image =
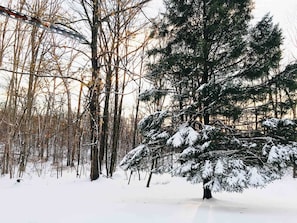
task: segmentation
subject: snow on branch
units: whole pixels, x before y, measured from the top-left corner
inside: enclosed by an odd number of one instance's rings
[[[146,145],[142,144],[141,144],[129,152],[120,163],[120,167],[124,170],[129,170],[127,169],[135,170],[139,170],[147,168],[148,163],[146,158],[144,157],[148,157],[150,153],[149,149]]]
[[[274,132],[267,136],[264,134],[260,137],[250,137],[240,134],[239,130],[236,131],[222,125],[205,125],[200,129],[196,130],[186,124],[180,126],[172,137],[167,141],[167,145],[170,145],[175,148],[182,147],[183,149],[179,155],[178,160],[180,164],[175,170],[176,175],[185,177],[190,181],[194,183],[203,183],[206,179],[208,184],[203,187],[208,187],[215,192],[221,191],[240,192],[249,187],[264,187],[267,183],[280,178],[284,174],[284,170],[293,164],[294,157],[297,157],[297,145],[296,141],[284,140],[280,137],[287,133],[296,139],[295,122],[288,119],[268,119],[263,122],[265,129]],[[190,134],[191,135],[194,140],[188,140]],[[292,134],[288,133],[288,129],[292,130]]]

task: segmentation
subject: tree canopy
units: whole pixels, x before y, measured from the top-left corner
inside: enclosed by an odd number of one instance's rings
[[[158,141],[160,149],[169,148],[178,156],[177,161],[173,166],[172,171],[178,175],[184,176],[193,182],[204,182],[204,198],[212,198],[211,191],[241,191],[245,188],[252,186],[263,186],[267,183],[282,176],[285,167],[292,162],[296,153],[296,133],[292,131],[290,137],[286,137],[282,132],[296,128],[296,122],[283,119],[275,119],[276,125],[267,125],[275,115],[281,106],[278,99],[278,93],[283,94],[283,90],[277,92],[272,90],[273,83],[286,86],[287,91],[286,98],[290,101],[289,93],[290,89],[295,91],[295,78],[290,78],[290,84],[286,85],[286,81],[281,81],[281,76],[294,76],[296,72],[295,66],[289,66],[282,72],[275,72],[281,59],[281,53],[282,33],[278,26],[272,23],[272,17],[268,14],[253,26],[251,24],[253,3],[249,0],[230,0],[226,1],[214,0],[165,0],[166,10],[164,16],[154,31],[155,37],[160,40],[160,44],[147,53],[156,59],[148,65],[149,71],[147,78],[152,83],[162,83],[145,92],[145,99],[155,102],[162,97],[166,97],[170,102],[166,110],[167,116],[156,126],[146,125],[147,128],[159,133],[166,132],[166,140]],[[151,157],[150,162],[156,162],[156,159],[162,159],[164,153],[160,152],[158,156]],[[290,109],[283,106],[282,115],[286,114]],[[145,119],[153,123],[154,116],[149,116]],[[141,148],[151,149],[148,143],[144,141],[147,146]],[[291,109],[294,103],[291,99]]]

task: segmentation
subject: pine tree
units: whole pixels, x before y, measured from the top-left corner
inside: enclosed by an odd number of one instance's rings
[[[248,0],[166,0],[166,12],[156,32],[157,37],[166,43],[149,51],[149,55],[159,58],[157,62],[149,64],[148,80],[161,79],[169,85],[160,90],[163,98],[165,90],[171,98],[170,116],[172,121],[166,123],[171,129],[169,138],[163,145],[159,144],[159,148],[170,148],[178,154],[179,167],[174,171],[178,175],[183,176],[195,183],[203,183],[204,193],[203,198],[208,199],[212,197],[211,191],[240,191],[251,186],[260,187],[282,176],[283,169],[289,165],[296,152],[296,144],[293,138],[282,140],[280,133],[289,127],[280,125],[277,131],[268,131],[269,127],[258,116],[258,111],[271,106],[267,100],[271,91],[269,82],[278,78],[271,78],[271,71],[278,67],[281,57],[281,48],[282,36],[279,27],[273,24],[271,16],[265,15],[254,27],[250,27],[252,1]],[[242,131],[244,127],[236,128],[244,113],[252,103],[255,115],[254,126],[255,131],[246,133]],[[150,94],[146,93],[146,98],[153,99],[160,94]],[[263,126],[258,127],[258,123],[262,122]]]
[[[120,163],[120,167],[124,170],[131,170],[132,172],[144,170],[149,172],[149,175],[147,183],[147,187],[149,187],[153,172],[154,173],[161,173],[165,172],[170,169],[168,159],[170,159],[171,151],[167,149],[169,148],[163,147],[170,135],[166,129],[163,125],[164,120],[169,116],[166,111],[162,112],[156,112],[144,118],[139,122],[138,127],[140,131],[144,137],[143,143],[138,146],[130,151],[123,159]]]
[[[151,50],[152,55],[158,54],[160,58],[159,62],[151,65],[151,74],[162,73],[168,80],[174,90],[173,101],[177,106],[173,109],[182,126],[186,123],[193,126],[198,119],[206,127],[213,121],[220,118],[237,120],[242,112],[242,108],[239,102],[250,100],[250,94],[243,94],[247,89],[251,91],[256,89],[255,84],[256,80],[267,74],[280,61],[280,52],[281,34],[278,28],[272,25],[271,18],[267,15],[249,32],[252,4],[249,0],[241,1],[196,0],[188,1],[178,1],[172,0],[166,2],[167,11],[159,33],[167,39],[167,44],[162,48]],[[204,198],[211,198],[210,188],[211,178],[205,173],[201,180],[204,184]],[[203,157],[206,161],[212,157]]]

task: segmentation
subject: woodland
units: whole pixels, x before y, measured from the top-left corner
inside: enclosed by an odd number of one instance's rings
[[[18,19],[13,19],[3,12],[0,18],[0,51],[1,97],[0,125],[1,137],[1,174],[8,174],[12,177],[21,177],[25,171],[28,163],[34,163],[51,162],[54,167],[62,170],[64,166],[76,167],[78,171],[81,165],[93,163],[91,179],[97,179],[104,170],[107,176],[112,176],[118,159],[137,143],[139,139],[135,126],[142,114],[138,113],[138,104],[130,101],[135,99],[131,94],[135,92],[139,92],[142,87],[142,77],[144,70],[144,52],[149,43],[150,36],[148,32],[149,22],[142,11],[146,1],[131,0],[127,1],[77,1],[45,0],[43,1],[1,1],[1,6],[19,13]],[[30,21],[37,20],[61,27],[62,32],[58,33],[46,27],[27,23],[21,18],[30,18]],[[86,38],[82,40],[68,35],[70,31]],[[127,96],[129,100],[123,100]],[[142,111],[147,112],[148,108]]]
[[[168,173],[185,177],[193,183],[204,183],[204,198],[211,198],[211,191],[234,191],[239,192],[248,187],[260,187],[282,176],[285,168],[296,165],[297,147],[296,138],[296,84],[297,67],[295,63],[280,65],[282,57],[281,46],[283,40],[282,32],[270,15],[265,15],[256,25],[251,25],[253,2],[249,0],[222,2],[218,0],[165,1],[165,12],[157,18],[151,18],[146,11],[149,0],[77,0],[67,1],[61,0],[23,1],[1,1],[1,6],[19,12],[21,16],[10,18],[12,12],[0,15],[0,74],[1,78],[0,119],[0,174],[21,178],[28,164],[39,165],[50,163],[61,175],[65,167],[75,168],[78,177],[82,166],[90,166],[90,180],[97,180],[101,175],[112,177],[118,166],[133,173],[143,171],[149,172],[148,187],[153,173]],[[30,17],[29,23],[23,22]]]

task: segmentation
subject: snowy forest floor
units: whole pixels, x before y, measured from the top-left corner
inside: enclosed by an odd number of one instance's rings
[[[0,178],[0,222],[11,223],[117,223],[147,223],[186,223],[191,222],[200,223],[264,223],[295,223],[297,219],[297,179],[293,179],[289,174],[282,179],[273,183],[262,189],[249,189],[242,193],[219,193],[213,194],[215,198],[208,201],[202,200],[202,185],[193,185],[180,178],[172,178],[168,176],[153,176],[150,189],[145,187],[146,180],[138,181],[137,176],[132,177],[131,183],[127,186],[127,176],[122,171],[118,171],[112,180],[101,177],[98,181],[90,182],[87,176],[79,178],[75,178],[75,171],[63,171],[63,177],[59,178],[48,175],[41,177],[34,175],[26,175],[20,183],[6,177]]]

